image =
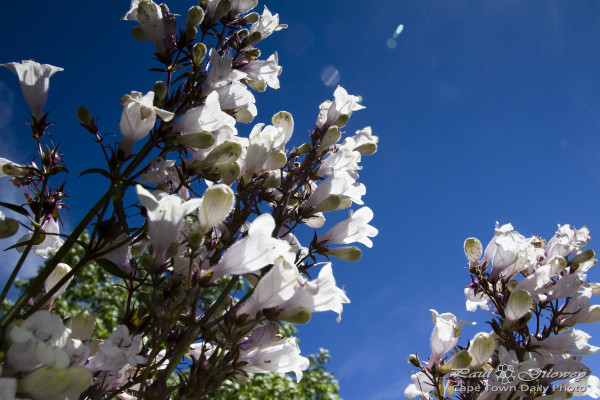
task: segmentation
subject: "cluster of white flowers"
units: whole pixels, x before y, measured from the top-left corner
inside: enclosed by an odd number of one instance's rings
[[[140,23],[132,32],[136,39],[154,43],[156,59],[167,67],[168,83],[158,81],[150,92],[131,91],[121,97],[120,141],[115,147],[105,144],[90,110],[79,108],[77,116],[102,149],[108,163],[106,170],[92,169],[112,181],[109,190],[71,235],[60,234],[59,226],[64,184],[52,189],[49,179],[64,170],[62,157],[55,148],[39,154],[43,168],[31,163],[25,166],[1,158],[2,173],[35,195],[28,197],[32,228],[14,247],[25,256],[31,252],[49,261],[2,320],[9,343],[0,380],[2,399],[25,395],[37,400],[75,398],[87,390],[94,399],[105,394],[129,399],[133,392],[141,396],[155,382],[168,398],[166,382],[185,356],[191,357],[193,374],[182,384],[198,398],[225,381],[247,373],[294,373],[299,381],[310,362],[300,354],[296,338],[280,336],[278,322],[307,323],[314,312],[334,311],[340,322],[343,305],[351,301],[336,283],[330,256],[352,262],[361,258],[361,250],[357,246],[334,247],[358,242],[370,248],[378,230],[369,224],[374,213],[364,205],[365,186],[358,182],[361,158],[376,152],[378,139],[368,127],[346,136],[342,130],[352,113],[363,108],[360,99],[338,86],[333,100],[322,103],[309,141],[297,147],[290,146],[294,127],[294,117],[284,110],[273,115],[270,125],[256,123],[246,138],[238,132],[239,123],[251,123],[258,113],[254,92],[278,88],[280,71],[277,52],[262,60],[253,45],[285,27],[266,6],[261,14],[249,12],[257,5],[257,0],[208,0],[190,8],[183,28],[177,31],[175,17],[165,5],[148,0],[133,0],[123,19]],[[88,311],[65,321],[52,312],[53,300],[65,292],[86,261],[98,260],[125,282],[129,295],[121,326],[103,341],[91,341],[95,323]],[[62,69],[29,61],[4,65],[18,74],[26,100],[33,110],[32,131],[40,149],[47,125],[43,109],[48,95],[49,77]],[[93,226],[84,260],[71,266],[60,262],[87,226]],[[325,214],[350,208],[350,217],[321,232],[311,232],[312,241],[303,246],[296,230],[324,228]],[[4,237],[14,235],[16,222],[0,213],[0,234]],[[138,201],[127,207],[125,192],[135,187]],[[144,223],[125,214],[131,209],[140,210]],[[209,302],[204,301],[204,292],[216,289],[220,293]],[[199,31],[217,43],[194,42]],[[36,284],[44,283],[44,293],[33,300]],[[25,207],[13,206],[13,210],[30,217]],[[307,271],[319,270],[314,280]]]
[[[451,313],[439,314],[432,309],[434,328],[431,340],[432,354],[427,364],[422,364],[417,355],[411,355],[408,362],[419,368],[405,392],[408,398],[429,398],[458,394],[463,398],[486,400],[490,399],[531,398],[567,399],[573,395],[598,398],[600,394],[600,381],[582,361],[582,356],[600,352],[600,348],[587,343],[590,336],[574,325],[600,322],[600,305],[591,305],[590,300],[593,294],[600,295],[600,283],[587,283],[587,272],[596,262],[593,250],[582,250],[589,240],[588,228],[573,229],[568,225],[559,226],[557,232],[547,243],[539,237],[524,237],[507,224],[496,227],[495,234],[485,250],[477,239],[471,237],[465,241],[465,253],[468,259],[473,283],[465,288],[466,309],[474,312],[478,308],[491,311],[491,332],[478,332],[465,348],[457,345],[461,334],[460,321]]]

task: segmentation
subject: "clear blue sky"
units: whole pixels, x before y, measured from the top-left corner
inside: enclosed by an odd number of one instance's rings
[[[335,323],[335,314],[314,315],[311,323],[300,328],[301,348],[306,355],[323,346],[332,352],[330,367],[340,381],[342,397],[349,400],[380,400],[401,398],[409,379],[407,357],[413,351],[428,356],[431,319],[428,309],[454,313],[461,319],[482,321],[486,312],[471,314],[464,309],[463,287],[469,283],[462,243],[467,236],[477,236],[485,245],[492,236],[495,222],[511,222],[520,233],[551,238],[558,224],[588,225],[593,239],[589,246],[600,251],[600,223],[600,45],[600,5],[597,1],[453,0],[297,1],[273,0],[265,2],[289,27],[260,43],[265,57],[277,49],[282,67],[281,89],[256,95],[259,114],[255,122],[267,122],[279,110],[291,111],[296,121],[295,144],[314,125],[319,103],[332,96],[333,89],[321,81],[322,69],[334,66],[339,72],[339,83],[351,93],[361,95],[366,109],[355,113],[346,129],[349,133],[370,124],[381,142],[377,155],[364,158],[360,179],[367,187],[366,203],[374,210],[379,235],[359,263],[334,262],[334,275],[353,302],[345,307],[340,325]],[[148,91],[159,76],[146,70],[156,65],[151,62],[152,44],[137,42],[128,34],[134,24],[119,21],[129,2],[34,1],[3,3],[0,14],[1,62],[31,59],[65,68],[52,78],[48,106],[51,119],[59,123],[52,129],[72,172],[69,226],[86,211],[92,195],[102,193],[103,182],[87,181],[78,187],[77,175],[90,161],[102,166],[99,151],[75,119],[76,106],[86,105],[96,114],[103,131],[118,132],[119,97],[130,90]],[[0,71],[0,155],[22,163],[33,157],[27,122],[29,110],[22,99],[16,79],[8,70]],[[168,3],[172,11],[183,13],[194,3],[180,0]],[[393,50],[385,44],[399,24],[405,25]],[[593,336],[590,343],[600,345],[600,328],[581,326]],[[463,343],[487,326],[465,329]],[[593,357],[587,361],[598,375],[600,362]],[[600,281],[600,272],[592,270],[587,280]],[[238,128],[244,136],[251,126]]]

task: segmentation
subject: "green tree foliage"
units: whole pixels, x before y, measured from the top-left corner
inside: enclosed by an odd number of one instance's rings
[[[207,396],[208,400],[314,400],[339,400],[339,384],[332,373],[326,370],[325,365],[330,359],[329,351],[321,348],[319,354],[309,355],[310,366],[298,384],[292,375],[272,374],[251,374],[246,381],[229,383]],[[127,302],[128,293],[121,280],[115,280],[114,276],[97,263],[91,261],[72,280],[67,290],[54,300],[52,306],[55,312],[67,319],[86,309],[96,317],[96,328],[93,338],[104,339],[121,324],[120,315]],[[83,247],[76,244],[62,261],[69,265],[76,265],[83,255]],[[285,323],[280,332],[286,337],[293,336],[298,332],[293,325]],[[22,291],[27,285],[29,280],[18,280],[15,286]],[[84,242],[88,240],[88,235],[84,234],[80,239]],[[10,305],[8,301],[3,304],[3,311]],[[214,289],[214,297],[218,296],[219,290]]]

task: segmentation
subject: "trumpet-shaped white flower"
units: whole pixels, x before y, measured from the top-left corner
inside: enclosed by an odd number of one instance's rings
[[[271,372],[280,373],[295,372],[297,383],[301,380],[303,373],[302,371],[307,369],[309,365],[309,360],[300,355],[300,350],[297,344],[296,338],[292,337],[279,340],[275,340],[274,329],[269,332],[262,332],[262,330],[269,330],[268,325],[254,331],[246,345],[241,347],[238,361],[246,364],[241,367],[242,370],[252,373],[267,373]],[[255,336],[262,336],[256,340],[251,339]]]
[[[249,11],[254,8],[258,4],[258,0],[232,0],[231,3],[231,11],[233,15],[237,15],[245,13]]]
[[[271,150],[281,145],[285,139],[285,133],[274,126],[269,125],[265,126],[262,122],[254,126],[249,137],[249,143],[245,160],[245,175],[247,179],[255,172],[261,170],[268,161]]]
[[[267,85],[273,89],[279,89],[280,85],[278,77],[282,71],[282,67],[278,65],[278,56],[276,52],[266,60],[256,60],[251,62],[239,69],[246,74],[249,81],[249,85],[254,89],[260,91],[264,91]]]
[[[140,185],[136,185],[136,189],[138,197],[147,210],[149,236],[154,248],[154,254],[159,262],[163,261],[168,247],[176,240],[185,216],[195,211],[201,204],[201,199],[193,199],[186,201],[177,195],[168,195],[163,192],[155,192],[156,194],[151,193]]]
[[[43,231],[45,236],[42,242],[33,246],[34,254],[43,258],[48,258],[61,247],[64,242],[59,235],[60,231],[58,222],[54,218],[50,216],[42,226]],[[19,239],[18,243],[22,243],[31,239],[32,235],[33,234],[29,233]],[[22,245],[16,248],[18,252],[23,252],[26,246]]]
[[[471,364],[471,368],[477,368],[486,362],[490,358],[494,351],[496,347],[496,342],[495,338],[491,335],[485,332],[481,332],[476,334],[470,342],[470,345],[468,351],[472,359]]]
[[[163,110],[153,106],[154,92],[150,91],[145,95],[139,92],[133,91],[121,98],[120,103],[124,106],[120,122],[120,130],[123,136],[123,139],[119,146],[126,154],[130,153],[135,143],[145,137],[151,131],[155,124],[157,115],[164,121],[169,121],[173,118],[174,114],[168,111]]]
[[[220,108],[223,110],[227,110],[233,113],[237,122],[248,123],[252,121],[257,114],[257,108],[255,104],[255,96],[248,90],[247,86],[239,82],[233,82],[227,85],[219,87],[216,90],[219,95]]]
[[[355,144],[354,150],[359,152],[362,155],[371,155],[377,151],[378,136],[372,135],[372,130],[370,126],[368,126],[356,132],[352,138]]]
[[[559,225],[556,233],[548,243],[546,247],[546,256],[549,258],[556,256],[561,256],[565,258],[572,254],[573,254],[586,245],[587,241],[590,239],[589,234],[589,230],[585,226],[579,229],[571,229],[569,225],[565,224],[566,225]]]
[[[146,362],[145,358],[137,355],[140,347],[142,338],[141,335],[130,335],[128,329],[125,325],[121,325],[115,331],[110,334],[109,338],[101,343],[96,354],[90,360],[85,366],[90,372],[95,373],[99,371],[117,371],[128,364],[134,366],[138,364],[142,364]]]
[[[539,347],[553,354],[559,355],[566,354],[572,355],[595,354],[600,352],[600,347],[593,346],[587,343],[588,340],[591,336],[581,330],[573,329],[572,331],[561,333],[557,335],[551,336],[543,340],[539,340],[534,336],[531,337],[531,344]]]
[[[273,263],[279,257],[289,252],[291,246],[286,241],[272,237],[272,234],[275,228],[275,222],[273,218],[270,214],[262,214],[255,219],[250,226],[247,236],[232,245],[227,251],[220,261],[213,269],[213,279],[229,274],[239,275],[255,271]]]
[[[350,217],[347,219],[338,223],[322,236],[318,238],[318,242],[328,241],[326,242],[337,244],[347,244],[357,242],[361,243],[368,247],[372,247],[372,242],[369,238],[378,235],[378,230],[372,226],[367,224],[373,219],[373,211],[368,207],[362,207],[354,213],[350,210]]]
[[[59,263],[52,272],[45,280],[45,291],[48,292],[54,288],[58,284],[60,280],[64,277],[71,271],[71,267],[64,263]],[[69,285],[73,278],[72,276],[68,281],[61,286],[52,296],[50,303],[51,303],[53,299],[57,297],[64,292]]]
[[[278,14],[273,15],[265,5],[263,13],[260,17],[260,19],[251,26],[249,33],[252,34],[256,32],[260,33],[262,40],[269,36],[274,32],[282,29],[287,28],[287,25],[279,24],[279,18]]]
[[[209,93],[214,89],[223,87],[235,82],[239,83],[240,80],[246,77],[246,73],[240,70],[233,68],[233,54],[229,51],[225,52],[221,58],[217,50],[211,49],[209,53],[209,57],[211,66],[207,79],[207,86],[204,92]]]
[[[432,353],[431,360],[434,362],[440,361],[441,357],[456,345],[461,334],[461,325],[465,324],[470,322],[460,321],[460,323],[453,314],[449,313],[440,314],[435,310],[431,309],[432,316],[432,320],[434,327],[431,338],[431,345]]]
[[[307,205],[313,207],[317,207],[328,197],[332,195],[338,196],[342,199],[348,199],[355,203],[361,205],[365,203],[360,198],[366,194],[366,187],[362,184],[357,182],[346,171],[339,171],[320,182],[307,201]]]
[[[341,117],[346,120],[351,115],[353,111],[364,109],[365,107],[359,104],[359,96],[349,95],[345,89],[340,86],[338,86],[334,92],[334,102],[327,101],[321,104],[319,113],[316,125],[321,129],[326,126],[336,125],[341,126],[345,124],[337,120]]]
[[[464,293],[466,300],[466,308],[468,311],[475,312],[478,307],[484,310],[489,310],[489,303],[488,305],[489,297],[481,292],[476,294],[472,287],[469,286],[464,289]]]
[[[237,133],[235,126],[235,119],[228,114],[222,111],[219,102],[219,95],[216,91],[212,91],[207,97],[204,105],[188,110],[174,125],[174,130],[185,134],[206,131],[212,132],[223,129],[231,133]]]
[[[590,299],[593,291],[589,288],[585,288],[582,293],[577,294],[565,304],[561,311],[563,315],[561,323],[567,326],[572,326],[579,323],[594,323],[600,321],[600,305],[590,305]]]
[[[43,116],[43,109],[48,98],[49,82],[50,77],[57,72],[63,71],[63,68],[57,67],[47,64],[40,64],[31,60],[25,60],[20,63],[13,62],[0,65],[9,69],[18,76],[23,96],[30,107],[35,118],[38,119]]]
[[[432,399],[430,394],[435,388],[435,386],[429,377],[425,373],[421,372],[417,372],[416,374],[411,375],[412,383],[408,385],[404,392],[404,396],[410,399],[414,399],[418,397],[425,399]]]
[[[482,262],[490,262],[493,268],[491,276],[497,276],[505,269],[511,267],[510,275],[525,269],[531,268],[536,262],[536,251],[531,242],[519,233],[515,231],[511,224],[506,224],[500,227],[496,224],[495,235],[486,248],[483,257]]]
[[[355,150],[355,141],[351,138],[346,138],[342,144],[338,146],[335,152],[329,154],[324,160],[318,172],[319,176],[329,175],[333,175],[334,173],[343,171],[351,175],[354,179],[358,179],[358,171],[362,168],[358,164],[361,160],[361,153]]]

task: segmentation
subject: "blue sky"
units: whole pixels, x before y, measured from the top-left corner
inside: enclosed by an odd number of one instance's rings
[[[301,348],[306,355],[323,346],[332,352],[330,367],[340,381],[343,399],[400,399],[409,379],[407,357],[412,351],[428,356],[431,328],[430,308],[455,314],[461,319],[483,321],[486,312],[469,313],[464,309],[463,287],[469,283],[462,243],[466,237],[477,236],[485,245],[492,236],[495,222],[511,222],[520,233],[551,238],[558,224],[587,225],[591,232],[590,248],[600,249],[595,240],[600,234],[600,212],[597,199],[600,193],[600,3],[595,1],[449,0],[304,1],[272,0],[264,3],[290,27],[269,37],[260,46],[265,57],[277,50],[282,67],[281,89],[256,95],[259,114],[254,122],[268,122],[275,111],[290,110],[296,122],[295,143],[301,143],[314,124],[320,102],[332,96],[334,86],[326,86],[321,78],[324,69],[334,67],[339,73],[339,84],[362,98],[367,109],[354,113],[346,130],[350,133],[369,124],[380,139],[379,152],[364,159],[360,179],[367,187],[366,204],[374,210],[379,235],[358,263],[334,262],[334,275],[353,302],[345,307],[341,323],[337,325],[334,314],[314,315],[310,324],[300,327]],[[150,71],[152,44],[137,42],[128,34],[133,24],[118,21],[128,7],[128,1],[94,2],[38,1],[6,3],[0,16],[0,35],[3,39],[1,63],[29,59],[65,68],[52,78],[49,102],[55,142],[60,142],[72,172],[69,226],[85,213],[93,195],[101,193],[103,182],[75,178],[90,161],[102,166],[99,150],[74,118],[77,106],[86,105],[97,115],[104,132],[118,132],[121,95],[132,90],[147,92],[160,76]],[[20,94],[17,80],[7,69],[0,73],[0,155],[22,163],[33,157],[27,122],[29,111]],[[183,13],[194,3],[180,0],[168,3],[172,11]],[[399,24],[405,25],[394,49],[385,45]],[[600,327],[585,327],[593,344],[600,345]],[[464,342],[486,326],[464,329]],[[587,361],[597,375],[600,367],[598,356]],[[600,282],[600,272],[592,270],[587,280]],[[4,184],[3,200],[14,196]],[[249,126],[240,128],[240,135],[248,135]]]

